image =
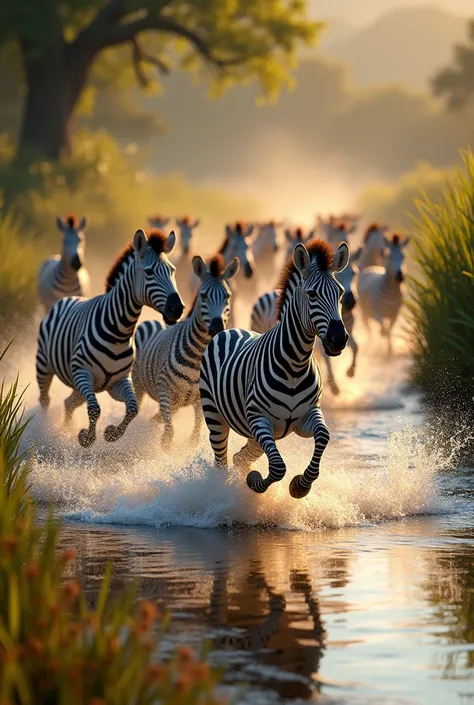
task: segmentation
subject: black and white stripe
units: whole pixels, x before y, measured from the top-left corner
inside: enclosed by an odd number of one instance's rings
[[[122,435],[130,422],[139,411],[129,375],[133,361],[132,336],[143,306],[147,305],[160,312],[170,321],[178,320],[184,308],[175,285],[174,268],[166,256],[172,251],[175,241],[174,232],[167,238],[162,235],[151,235],[149,241],[143,230],[137,230],[132,244],[126,248],[113,268],[107,283],[107,292],[88,300],[74,297],[62,299],[55,304],[40,325],[36,366],[37,379],[40,391],[40,404],[46,408],[49,404],[49,389],[54,375],[74,390],[65,403],[66,421],[70,420],[74,410],[86,402],[89,419],[89,428],[80,430],[79,441],[83,446],[90,446],[96,437],[96,425],[101,411],[95,393],[106,390],[115,400],[125,402],[126,412],[123,420],[118,426],[108,425],[104,435],[107,441],[114,441]]]
[[[38,295],[46,314],[59,299],[71,296],[88,296],[90,284],[89,276],[84,264],[85,237],[83,231],[86,225],[85,217],[78,224],[74,216],[69,216],[64,223],[59,216],[56,220],[57,229],[63,234],[63,243],[61,255],[54,255],[43,262],[38,274]]]
[[[314,437],[315,444],[313,456],[303,475],[295,476],[290,485],[290,495],[298,498],[306,496],[319,473],[320,460],[329,440],[329,433],[319,406],[322,387],[320,373],[312,354],[316,335],[322,339],[325,349],[329,354],[338,355],[346,346],[347,336],[340,314],[340,300],[344,291],[333,275],[344,269],[349,259],[349,248],[343,243],[334,256],[326,243],[317,239],[307,249],[301,243],[294,248],[293,260],[285,270],[286,279],[282,285],[281,311],[278,324],[262,335],[247,330],[237,329],[222,332],[213,338],[203,356],[200,383],[201,404],[209,431],[212,446],[217,464],[226,465],[228,440],[230,428],[249,440],[234,458],[235,465],[248,469],[251,463],[265,453],[269,461],[269,475],[264,480],[256,470],[247,475],[247,485],[255,492],[264,493],[271,484],[282,479],[287,470],[274,440],[295,432],[302,437]]]
[[[198,441],[202,420],[198,385],[201,359],[212,336],[223,330],[229,317],[231,305],[231,292],[227,283],[238,273],[239,263],[236,258],[225,267],[221,256],[213,257],[207,267],[201,257],[193,257],[193,270],[201,283],[190,313],[186,318],[171,328],[163,328],[158,321],[146,321],[138,326],[135,336],[136,357],[132,371],[132,380],[139,404],[145,393],[160,404],[160,412],[156,418],[164,421],[163,445],[169,446],[173,438],[172,413],[181,407],[192,405],[195,411],[195,424],[192,436],[193,443]]]

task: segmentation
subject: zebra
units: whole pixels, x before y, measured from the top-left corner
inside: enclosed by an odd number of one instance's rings
[[[349,245],[349,236],[355,232],[356,228],[356,224],[353,222],[342,218],[338,220],[331,215],[327,221],[325,221],[321,218],[318,219],[318,228],[321,233],[321,235],[333,249],[337,247],[342,240]]]
[[[355,374],[358,351],[358,345],[353,335],[354,319],[353,311],[356,305],[356,300],[353,290],[353,282],[356,270],[351,259],[346,268],[335,276],[344,289],[342,300],[342,320],[349,336],[348,345],[352,352],[352,361],[346,373],[351,379]],[[252,331],[262,334],[277,324],[277,306],[281,291],[276,289],[262,294],[257,300],[252,308],[250,326]],[[327,381],[332,393],[336,396],[340,393],[340,389],[336,382],[331,362],[331,358],[323,354],[323,358],[327,369]],[[322,347],[318,339],[317,344]]]
[[[88,300],[77,297],[70,297],[59,300],[52,308],[40,325],[36,363],[36,373],[40,394],[40,404],[45,410],[49,405],[49,390],[54,374],[74,392],[65,400],[66,423],[70,422],[75,409],[87,402],[89,428],[80,430],[78,441],[84,447],[90,446],[96,438],[96,425],[101,412],[95,393],[107,390],[112,398],[126,404],[125,418],[118,426],[108,425],[103,436],[108,441],[114,441],[121,437],[130,422],[139,411],[130,378],[134,354],[131,339],[143,306],[147,305],[163,314],[168,323],[176,322],[182,314],[184,306],[175,285],[175,269],[166,256],[172,252],[176,240],[174,231],[167,237],[160,231],[150,232],[148,236],[139,228],[131,242],[122,251],[112,266],[106,281],[106,292]]]
[[[231,291],[227,283],[238,274],[239,262],[236,257],[225,267],[223,256],[219,254],[211,258],[207,266],[201,257],[195,256],[192,261],[193,269],[201,283],[190,312],[186,318],[171,328],[164,329],[158,321],[146,321],[139,325],[135,335],[136,357],[132,372],[132,381],[139,405],[145,392],[160,404],[161,417],[165,423],[162,444],[169,448],[173,438],[172,413],[179,408],[190,405],[194,406],[195,418],[192,442],[197,443],[202,422],[198,386],[200,363],[204,352],[212,337],[225,328],[230,312]]]
[[[371,319],[375,320],[380,324],[382,336],[388,338],[388,355],[392,354],[391,332],[396,321],[402,304],[403,296],[403,284],[405,277],[403,266],[405,255],[404,251],[408,244],[408,239],[401,241],[399,234],[393,234],[388,244],[388,254],[384,267],[367,267],[359,272],[358,290],[361,312],[364,322],[368,328]]]
[[[315,235],[315,229],[311,230],[307,235],[304,235],[302,227],[297,227],[293,233],[290,229],[285,229],[285,237],[287,244],[286,260],[287,259],[292,256],[294,248],[297,244],[301,244],[305,245],[313,239]]]
[[[148,217],[148,222],[151,228],[161,231],[169,224],[170,218],[167,218],[159,214],[156,214]]]
[[[56,226],[63,235],[63,245],[61,255],[55,255],[45,260],[40,268],[38,276],[38,295],[46,314],[59,299],[69,296],[85,296],[89,294],[90,283],[89,276],[84,265],[85,237],[83,231],[86,226],[86,220],[84,216],[79,223],[74,215],[69,215],[64,222],[60,217],[56,217]]]
[[[246,295],[250,293],[254,294],[254,288],[255,272],[256,268],[253,253],[253,247],[254,241],[253,237],[254,225],[249,225],[245,226],[242,222],[238,221],[232,226],[226,224],[225,237],[218,251],[224,258],[225,264],[227,264],[236,256],[240,263],[239,273],[242,277],[237,285],[237,279],[234,279],[230,285],[231,290],[233,294],[233,305],[231,311],[229,322],[229,326],[233,327],[235,322],[235,308],[237,299],[238,289]]]
[[[340,354],[346,345],[348,336],[341,318],[341,301],[343,288],[333,275],[342,271],[349,262],[349,247],[343,242],[335,253],[323,240],[315,240],[308,245],[298,244],[281,275],[277,325],[262,335],[241,328],[223,331],[212,339],[201,361],[200,391],[202,407],[217,465],[227,467],[227,448],[230,429],[247,438],[247,443],[233,458],[235,467],[248,470],[252,462],[265,453],[269,462],[269,475],[264,479],[256,470],[247,474],[247,487],[258,493],[264,493],[271,484],[281,480],[285,475],[286,467],[274,441],[295,432],[302,437],[314,437],[315,446],[312,458],[303,475],[295,475],[290,484],[290,495],[297,499],[307,495],[319,474],[320,459],[329,441],[329,434],[320,406],[322,387],[320,372],[312,354],[316,335],[321,338],[326,353],[335,356]]]
[[[357,259],[357,267],[359,271],[371,266],[384,266],[388,242],[385,234],[388,230],[388,226],[383,226],[377,223],[373,223],[367,227],[364,237],[362,246],[353,254],[353,260]]]
[[[176,219],[176,224],[179,229],[178,243],[180,246],[180,253],[173,261],[176,267],[176,279],[178,288],[185,302],[191,301],[199,283],[199,279],[196,280],[191,265],[191,251],[194,232],[200,225],[200,220],[196,219],[193,223],[187,215],[186,217]]]
[[[258,231],[253,243],[253,254],[258,272],[259,279],[259,283],[264,283],[265,287],[272,286],[274,283],[275,271],[278,257],[281,248],[278,238],[278,229],[282,227],[284,223],[271,220],[270,221],[256,224]]]

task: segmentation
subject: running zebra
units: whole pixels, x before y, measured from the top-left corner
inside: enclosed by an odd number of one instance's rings
[[[211,338],[225,328],[230,312],[231,292],[227,282],[237,275],[240,263],[236,257],[225,267],[223,256],[218,254],[211,259],[208,265],[198,256],[193,258],[193,269],[201,283],[190,312],[186,318],[171,328],[164,329],[158,321],[146,321],[139,325],[135,335],[136,357],[132,372],[132,381],[139,405],[145,392],[160,404],[161,417],[165,425],[162,442],[165,447],[169,447],[173,439],[172,413],[179,408],[190,405],[194,406],[195,418],[192,442],[196,443],[199,439],[202,417],[200,406],[198,385],[201,359]],[[160,419],[160,414],[155,418]]]
[[[367,267],[359,272],[358,290],[361,312],[365,324],[368,328],[372,318],[381,325],[381,335],[388,338],[388,355],[392,354],[391,332],[396,321],[402,304],[403,296],[402,286],[405,278],[403,266],[405,256],[404,251],[408,244],[408,238],[402,242],[399,235],[394,234],[388,244],[388,254],[384,267]]]
[[[148,221],[151,228],[161,231],[163,229],[169,224],[170,218],[165,217],[159,214],[156,214],[148,217]]]
[[[303,437],[314,437],[315,446],[312,458],[304,473],[293,478],[290,485],[290,496],[297,498],[306,497],[319,474],[320,459],[329,441],[329,434],[320,406],[322,386],[320,372],[312,354],[316,336],[321,337],[326,354],[339,355],[346,345],[348,337],[340,313],[343,289],[334,276],[348,265],[350,255],[348,245],[343,242],[334,255],[330,247],[323,240],[314,240],[307,248],[301,244],[297,245],[281,276],[277,325],[262,335],[244,329],[235,329],[221,332],[211,340],[201,363],[200,391],[202,408],[209,431],[210,442],[218,465],[227,466],[227,448],[230,429],[247,438],[247,443],[234,457],[234,465],[248,471],[252,462],[265,453],[269,462],[269,475],[264,480],[258,471],[250,471],[246,481],[251,490],[263,494],[272,483],[282,480],[286,472],[286,467],[274,441],[294,432]]]
[[[367,229],[364,236],[362,245],[353,256],[353,260],[357,259],[357,266],[359,271],[367,267],[376,266],[384,266],[387,250],[388,242],[385,234],[389,228],[373,222]]]
[[[353,334],[354,320],[354,315],[353,311],[356,305],[356,300],[353,290],[353,282],[355,275],[355,269],[351,261],[344,270],[336,274],[336,278],[345,290],[342,299],[342,320],[349,336],[348,345],[352,352],[352,362],[346,373],[351,378],[355,375],[358,346]],[[259,296],[252,309],[250,326],[252,331],[262,334],[277,324],[277,308],[280,290],[274,290]],[[327,370],[327,382],[332,392],[335,396],[340,393],[340,389],[336,381],[332,367],[331,358],[324,354],[324,350],[319,339],[315,343],[320,347]]]
[[[296,245],[299,244],[307,245],[315,236],[315,231],[314,229],[305,235],[302,228],[298,227],[293,232],[289,229],[285,229],[285,238],[287,243],[287,247],[286,260],[291,256]]]
[[[84,266],[85,237],[83,231],[86,225],[86,219],[82,218],[79,223],[74,215],[69,215],[65,222],[60,218],[56,217],[56,226],[63,236],[63,245],[61,255],[55,255],[45,260],[39,271],[38,278],[38,295],[46,314],[59,299],[70,296],[88,296],[90,283],[89,276]]]
[[[240,262],[239,277],[239,283],[236,278],[231,283],[230,287],[233,294],[233,305],[231,311],[229,322],[230,327],[235,326],[235,311],[239,287],[245,298],[250,294],[253,299],[255,284],[255,263],[253,253],[253,247],[254,241],[253,237],[254,225],[245,225],[238,221],[232,226],[226,224],[226,236],[218,252],[224,257],[224,261],[226,265],[236,256]]]
[[[176,322],[183,313],[183,304],[175,286],[175,269],[166,256],[173,250],[175,242],[174,231],[167,238],[162,232],[151,232],[148,237],[142,230],[137,230],[132,242],[124,248],[113,265],[106,280],[106,292],[89,300],[76,297],[62,299],[56,303],[40,325],[36,366],[36,372],[40,393],[40,403],[43,408],[49,407],[49,391],[54,375],[74,391],[65,401],[66,423],[70,422],[74,410],[86,402],[90,428],[81,430],[78,437],[79,443],[86,448],[96,439],[96,424],[101,412],[95,393],[107,390],[112,398],[126,404],[125,418],[118,426],[110,425],[106,428],[104,436],[107,441],[114,441],[121,437],[130,422],[139,411],[129,374],[132,366],[134,355],[131,340],[143,306],[147,305],[163,314],[168,323]]]

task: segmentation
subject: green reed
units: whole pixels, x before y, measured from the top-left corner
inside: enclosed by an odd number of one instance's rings
[[[454,177],[447,183],[439,202],[430,201],[427,197],[416,202],[418,214],[414,219],[415,235],[412,239],[416,271],[409,281],[410,298],[408,304],[411,320],[412,347],[414,356],[414,380],[433,402],[442,402],[451,399],[472,402],[474,383],[474,156],[469,149],[462,152],[463,168],[458,169]]]

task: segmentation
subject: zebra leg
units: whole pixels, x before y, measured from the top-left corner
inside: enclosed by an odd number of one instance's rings
[[[203,416],[199,399],[195,405],[194,403],[194,410],[195,418],[194,427],[191,436],[191,445],[196,446],[199,441],[202,424],[202,420]]]
[[[43,409],[48,409],[50,401],[49,395],[49,391],[54,375],[53,371],[49,368],[46,357],[43,352],[40,337],[36,360],[36,376],[40,394],[40,404]]]
[[[121,423],[116,426],[112,424],[106,427],[104,434],[105,441],[114,442],[123,435],[128,425],[138,413],[138,407],[135,394],[130,377],[125,377],[117,382],[108,390],[110,395],[114,400],[124,402],[126,406],[125,416]]]
[[[85,399],[77,390],[73,390],[72,394],[65,400],[65,424],[68,425],[71,423],[72,417],[73,412],[83,404],[85,403]]]
[[[350,335],[348,345],[352,351],[353,355],[352,362],[347,372],[347,376],[351,378],[355,375],[356,364],[356,360],[358,352],[358,346],[352,335]]]
[[[282,480],[286,472],[286,466],[276,445],[273,428],[269,419],[263,416],[249,417],[250,429],[254,437],[255,441],[259,444],[269,460],[269,475],[264,480],[258,471],[252,471],[247,474],[247,484],[250,489],[258,493],[264,493],[272,483],[277,482]]]
[[[216,467],[228,468],[227,458],[228,440],[230,429],[228,425],[217,410],[211,411],[207,405],[204,415],[209,431],[209,440],[214,453]]]
[[[302,475],[297,475],[292,479],[289,489],[290,495],[294,498],[303,498],[310,492],[312,484],[319,476],[320,463],[321,457],[328,444],[330,436],[321,410],[317,406],[307,413],[295,430],[298,436],[305,438],[313,436],[315,443],[314,451],[310,463]]]
[[[249,439],[245,445],[233,456],[233,462],[235,467],[240,470],[249,470],[252,463],[263,455],[264,452],[260,445],[253,439]]]
[[[172,414],[171,397],[169,391],[165,396],[166,389],[160,388],[159,400],[160,408],[159,417],[164,423],[164,429],[161,441],[162,446],[165,448],[169,448],[173,442],[174,432],[172,421]]]
[[[93,377],[90,371],[83,369],[79,369],[74,372],[73,377],[73,382],[78,393],[84,398],[87,403],[87,408],[89,420],[89,429],[81,429],[78,435],[78,440],[81,446],[88,447],[96,440],[96,425],[101,412],[93,387]]]

